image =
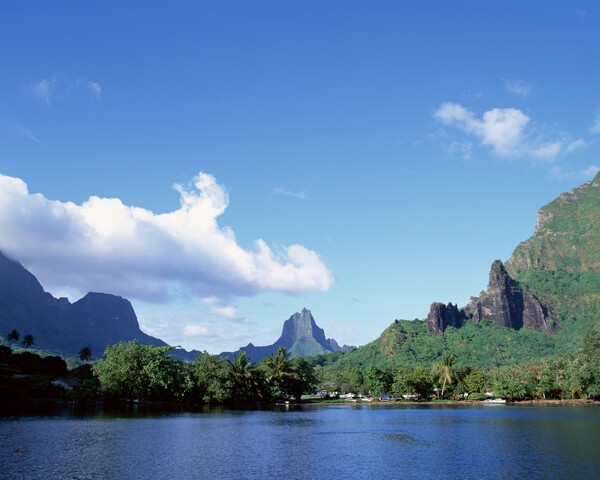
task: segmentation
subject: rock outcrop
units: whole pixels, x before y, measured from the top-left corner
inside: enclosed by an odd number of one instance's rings
[[[442,334],[447,327],[450,326],[458,329],[466,318],[463,310],[459,310],[457,306],[450,303],[446,304],[435,302],[431,305],[429,314],[427,315],[426,324],[429,329],[435,333]]]
[[[446,306],[441,303],[432,303],[425,325],[432,331],[441,334],[449,326],[459,328],[464,320],[471,319],[478,321],[485,319],[499,326],[518,330],[522,328],[548,333],[553,333],[553,326],[549,321],[546,307],[530,292],[525,289],[515,280],[511,278],[503,264],[499,259],[492,263],[487,291],[482,293],[479,297],[472,297],[468,305],[461,309],[450,303]]]
[[[477,321],[486,319],[499,326],[510,328],[517,330],[523,328],[551,333],[552,329],[549,324],[546,308],[541,303],[531,292],[524,290],[520,284],[511,278],[503,264],[500,260],[496,260],[492,265],[489,277],[488,289],[475,303],[472,299],[469,305],[470,309],[465,314]]]

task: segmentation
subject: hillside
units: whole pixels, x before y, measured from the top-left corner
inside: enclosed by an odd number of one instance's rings
[[[277,352],[278,347],[286,348],[293,356],[310,356],[337,351],[341,349],[334,339],[326,339],[323,329],[318,327],[310,311],[305,308],[301,312],[297,312],[284,322],[281,337],[274,343],[267,346],[255,346],[251,343],[235,352],[223,352],[220,355],[231,359],[242,351],[246,351],[249,358],[253,363],[259,363],[261,359]]]
[[[371,363],[378,365],[411,366],[436,362],[446,353],[454,354],[461,363],[484,366],[492,366],[572,353],[581,346],[585,333],[592,322],[600,317],[600,173],[593,180],[562,195],[540,209],[533,236],[518,245],[505,265],[498,259],[491,266],[487,290],[461,308],[456,305],[433,302],[426,321],[396,320],[378,339],[356,350],[327,359],[320,359],[320,363],[339,370],[352,365],[364,365]]]
[[[17,261],[10,259],[0,252],[0,336],[5,336],[15,328],[21,335],[33,335],[36,347],[68,356],[76,355],[82,347],[89,346],[94,357],[101,357],[107,345],[137,339],[143,344],[165,347],[166,343],[159,339],[146,334],[140,330],[136,314],[130,302],[122,297],[101,293],[89,293],[73,304],[66,298],[56,298],[44,290],[38,280]],[[176,354],[187,360],[193,359],[197,352],[187,352],[178,348]]]

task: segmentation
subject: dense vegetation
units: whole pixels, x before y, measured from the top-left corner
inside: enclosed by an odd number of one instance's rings
[[[486,391],[500,397],[516,400],[528,398],[600,398],[600,332],[595,323],[588,328],[581,348],[576,353],[561,357],[532,359],[520,362],[507,362],[501,365],[485,367],[475,366],[462,358],[447,352],[441,356],[442,360],[429,363],[406,365],[395,365],[391,362],[376,362],[386,357],[374,353],[372,358],[366,358],[362,364],[351,361],[344,361],[346,357],[352,358],[358,351],[346,353],[338,352],[332,356],[316,356],[310,360],[320,381],[333,389],[356,392],[367,392],[377,395],[388,392],[395,396],[414,395],[424,398],[436,393],[439,397],[444,389],[449,396],[461,397],[467,392],[470,399],[485,398]],[[431,356],[436,355],[436,350],[430,350]]]
[[[141,345],[136,341],[126,343],[120,343],[107,348],[103,359],[94,363],[93,370],[99,381],[102,395],[107,399],[134,399],[142,401],[177,401],[190,404],[250,404],[276,401],[292,396],[298,399],[305,393],[311,393],[314,389],[316,380],[313,370],[303,358],[297,357],[291,360],[289,353],[282,347],[255,366],[249,362],[244,351],[229,361],[205,352],[189,363],[180,362],[169,353],[172,347],[157,347]]]
[[[590,398],[600,399],[600,331],[594,323],[587,331],[582,345],[576,354],[487,367],[474,366],[451,353],[445,352],[441,361],[403,366],[368,361],[361,365],[340,360],[353,352],[314,357],[308,360],[299,357],[291,358],[289,352],[282,348],[256,365],[251,364],[243,351],[232,360],[225,360],[205,352],[192,362],[184,363],[169,353],[172,347],[157,347],[141,345],[136,341],[116,344],[107,348],[103,359],[70,370],[62,358],[51,356],[43,358],[30,352],[15,353],[8,347],[0,347],[0,391],[2,402],[15,403],[38,401],[70,401],[84,403],[107,401],[175,402],[190,405],[212,404],[249,405],[273,402],[291,397],[298,399],[305,393],[312,393],[319,387],[329,391],[361,393],[375,395],[390,394],[396,397],[424,399],[435,397],[481,399],[493,395],[513,400],[541,398],[547,399]],[[69,380],[74,388],[68,391],[63,388]],[[61,384],[56,384],[57,377],[63,379]]]

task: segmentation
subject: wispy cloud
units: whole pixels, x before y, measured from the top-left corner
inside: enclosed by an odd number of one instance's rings
[[[582,170],[566,170],[558,166],[553,166],[551,171],[553,178],[559,181],[576,179],[577,180],[587,180],[594,177],[600,170],[600,166],[592,165]]]
[[[174,185],[180,196],[180,208],[169,213],[157,214],[147,209],[125,205],[117,198],[101,198],[93,196],[81,204],[46,199],[41,193],[31,194],[21,179],[0,175],[0,249],[21,261],[33,270],[43,284],[60,288],[67,286],[82,291],[105,291],[145,301],[162,301],[175,297],[193,296],[223,298],[273,291],[295,294],[329,289],[335,282],[332,272],[325,266],[317,253],[297,244],[271,249],[263,239],[255,240],[251,249],[240,247],[232,229],[218,225],[218,217],[224,213],[229,203],[227,192],[212,175],[200,172],[190,185]],[[235,309],[213,302],[214,314],[230,318],[241,317]]]
[[[456,127],[480,139],[482,145],[490,147],[496,155],[508,157],[527,156],[531,158],[542,160],[550,160],[562,153],[566,153],[582,146],[582,141],[568,141],[565,135],[555,135],[559,138],[549,139],[547,135],[535,135],[532,128],[529,128],[531,124],[531,118],[518,109],[514,108],[496,108],[486,111],[480,119],[473,112],[458,104],[449,102],[442,104],[434,114],[443,124]]]
[[[42,102],[48,106],[51,106],[52,101],[55,94],[57,82],[56,77],[51,79],[43,79],[31,85],[31,90],[34,95]]]
[[[87,87],[95,98],[98,100],[102,99],[101,98],[102,90],[100,84],[96,82],[87,82]]]
[[[520,80],[505,80],[505,87],[508,92],[514,94],[519,95],[525,97],[531,93],[532,89],[530,85],[525,84]]]
[[[597,113],[593,124],[590,128],[590,134],[594,135],[599,134],[600,134],[600,112],[598,115]]]
[[[448,151],[453,154],[457,154],[465,160],[470,160],[472,156],[473,144],[469,142],[451,141],[447,146]]]
[[[565,151],[567,154],[585,147],[587,144],[583,139],[579,139],[569,143],[565,148]]]
[[[40,80],[29,85],[29,91],[41,102],[50,108],[56,102],[60,100],[74,101],[86,98],[91,99],[100,100],[102,95],[102,89],[99,83],[80,78],[74,78],[64,75],[55,75],[50,78]]]
[[[27,128],[20,124],[18,124],[15,129],[18,134],[22,135],[39,144],[42,145],[42,142],[35,136],[31,130]]]
[[[273,189],[274,193],[293,197],[301,199],[306,199],[305,192],[296,192],[290,191],[280,187],[276,187]]]

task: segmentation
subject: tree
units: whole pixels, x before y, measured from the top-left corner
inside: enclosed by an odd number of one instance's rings
[[[408,369],[401,367],[396,370],[393,379],[393,383],[391,387],[391,391],[395,397],[400,397],[407,394],[413,393],[413,388],[410,379],[410,373]]]
[[[251,362],[248,360],[246,352],[242,350],[238,355],[234,355],[234,360],[227,360],[228,371],[227,376],[232,391],[231,396],[232,400],[236,403],[245,403],[260,396],[259,389],[258,372],[256,372]]]
[[[464,387],[467,393],[484,393],[484,389],[486,386],[486,376],[482,371],[478,370],[474,370],[465,377],[463,381]]]
[[[446,383],[451,384],[453,380],[454,373],[453,365],[455,358],[452,354],[446,354],[443,359],[441,366],[439,364],[435,366],[436,374],[439,378],[439,382],[443,381],[441,394],[441,398],[443,398],[446,385]]]
[[[7,338],[9,342],[13,342],[12,341],[18,342],[18,341],[20,337],[20,333],[15,329],[14,329],[8,334]]]
[[[411,393],[419,394],[418,395],[423,398],[427,398],[432,392],[433,388],[433,383],[431,374],[431,370],[423,366],[416,366],[410,373],[409,379],[409,383],[411,387]]]
[[[22,344],[27,348],[31,347],[33,345],[34,341],[34,337],[30,334],[26,335],[23,338]]]
[[[310,393],[314,392],[315,385],[317,384],[317,378],[313,369],[304,358],[298,357],[294,362],[292,375],[288,378],[288,386],[290,393],[294,396],[297,401],[301,401],[301,396],[305,393]]]
[[[222,403],[226,401],[230,398],[231,393],[226,366],[222,358],[210,354],[205,351],[197,356],[191,364],[184,364],[187,374],[185,388],[186,397],[193,402],[216,403]]]
[[[126,343],[120,342],[116,345],[108,346],[103,354],[105,358],[97,362],[93,368],[94,373],[98,378],[104,391],[119,398],[144,400],[149,399],[165,400],[180,395],[183,383],[180,363],[170,355],[166,355],[173,347],[169,346],[159,347],[148,345],[140,345],[137,339]]]
[[[86,346],[80,350],[78,355],[80,360],[83,361],[88,361],[92,356],[92,352],[90,348]]]
[[[289,359],[290,354],[284,347],[278,347],[276,354],[271,354],[263,360],[262,366],[267,376],[266,379],[272,397],[276,399],[287,396],[290,385],[290,380],[294,372],[292,361]]]
[[[584,338],[581,353],[583,363],[582,376],[584,390],[588,395],[596,398],[600,397],[600,333],[597,328],[595,321],[589,327]]]
[[[277,380],[285,377],[291,374],[292,370],[292,363],[289,358],[290,354],[284,347],[278,347],[276,355],[272,354],[267,357],[264,363],[268,374],[267,381]]]
[[[366,369],[364,377],[365,387],[370,394],[377,396],[379,396],[389,391],[392,383],[392,377],[390,371],[384,368],[379,368],[372,364],[370,364]]]

